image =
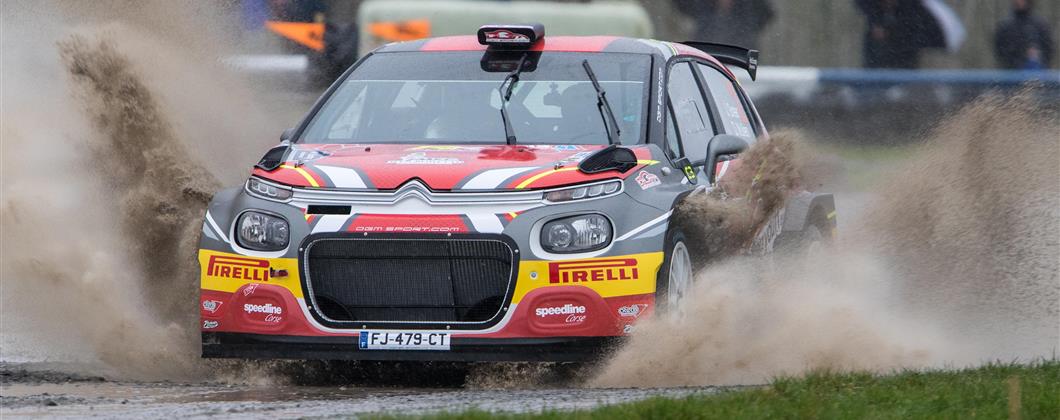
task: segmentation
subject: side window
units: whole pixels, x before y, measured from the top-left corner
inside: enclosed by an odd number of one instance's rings
[[[756,136],[746,108],[731,80],[718,70],[705,64],[697,64],[698,69],[707,86],[707,90],[712,97],[718,109],[721,120],[721,124],[725,133],[752,139]]]
[[[680,63],[673,66],[671,70],[667,87],[677,130],[684,154],[693,164],[701,164],[706,156],[706,148],[708,140],[713,136],[715,131],[711,118],[691,69],[689,63]]]

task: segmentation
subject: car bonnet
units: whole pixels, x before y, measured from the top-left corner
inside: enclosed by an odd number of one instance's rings
[[[411,181],[418,180],[433,190],[473,191],[535,189],[555,187],[611,178],[623,178],[635,172],[610,171],[594,174],[585,174],[577,169],[577,163],[595,151],[606,147],[602,145],[424,145],[402,144],[371,145],[331,144],[292,145],[279,168],[269,171],[255,167],[253,175],[279,183],[296,187],[365,190],[394,190]],[[631,146],[639,160],[638,168],[653,163],[651,150],[643,146]]]

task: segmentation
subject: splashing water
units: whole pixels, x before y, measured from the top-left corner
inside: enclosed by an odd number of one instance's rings
[[[225,75],[225,70],[200,49],[211,32],[190,27],[167,33],[165,24],[153,31],[142,25],[167,15],[173,21],[200,19],[171,12],[196,9],[162,4],[99,3],[94,5],[4,2],[5,34],[24,34],[4,37],[2,210],[3,250],[0,268],[4,321],[4,360],[79,360],[89,369],[102,362],[111,377],[137,379],[174,379],[200,377],[206,369],[198,359],[197,313],[187,309],[196,307],[196,273],[195,250],[205,204],[219,185],[218,178],[234,183],[250,165],[231,165],[232,161],[252,160],[280,131],[249,103],[254,95]],[[94,21],[91,15],[109,10],[122,22]],[[91,24],[76,26],[68,21],[84,10]],[[238,118],[216,119],[221,109],[239,110]]]
[[[3,2],[4,52],[0,221],[3,230],[0,275],[5,342],[2,359],[10,360],[12,331],[22,339],[17,350],[45,359],[72,359],[104,362],[113,377],[160,379],[202,377],[208,369],[198,358],[195,301],[194,248],[206,200],[220,184],[234,184],[282,128],[255,107],[252,94],[218,67],[207,46],[219,43],[202,16],[224,16],[227,11],[189,4],[106,2],[93,5]],[[744,243],[785,191],[808,180],[803,162],[769,158],[750,209],[705,198],[680,212],[678,222],[701,228],[697,236],[715,240],[701,257],[711,266],[699,273],[684,319],[649,319],[591,382],[596,386],[639,386],[759,383],[774,375],[822,368],[875,370],[974,363],[993,358],[1049,356],[1060,346],[1058,256],[1060,252],[1060,125],[1056,115],[1040,112],[1030,93],[1007,98],[987,97],[942,123],[913,160],[889,173],[869,211],[847,225],[834,248],[815,254],[783,257],[768,261],[736,256],[729,244]],[[548,378],[534,367],[517,367],[498,383],[490,371],[474,372],[472,386],[507,386],[525,376]],[[798,139],[778,131],[773,149],[753,149],[748,156],[799,156]],[[760,165],[746,165],[757,170],[732,173],[729,193],[742,196]]]
[[[641,323],[629,344],[619,350],[591,383],[595,386],[660,386],[761,383],[777,375],[824,369],[885,371],[896,368],[915,368],[975,364],[994,359],[1025,360],[1054,355],[1060,346],[1060,193],[1060,118],[1037,107],[1032,90],[1010,97],[989,96],[972,104],[939,126],[910,162],[895,168],[884,181],[870,210],[852,223],[834,247],[810,254],[781,256],[771,260],[739,258],[715,262],[699,273],[683,318],[660,317]],[[696,209],[717,208],[711,200],[696,204]],[[724,219],[726,211],[712,213]]]

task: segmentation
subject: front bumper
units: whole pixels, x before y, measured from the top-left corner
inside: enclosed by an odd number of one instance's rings
[[[511,310],[500,322],[490,328],[477,330],[412,328],[383,330],[367,326],[359,328],[330,328],[317,322],[306,307],[304,299],[297,297],[282,285],[250,282],[230,292],[203,290],[201,294],[202,340],[202,356],[209,358],[258,358],[330,360],[457,361],[588,361],[600,356],[633,330],[636,319],[648,315],[654,301],[654,294],[604,298],[590,287],[565,285],[539,288],[519,294],[520,302],[510,306]],[[377,333],[382,331],[395,331],[449,334],[450,342],[447,350],[420,350],[363,349],[358,343],[362,333]],[[567,315],[571,306],[578,306],[578,313]],[[261,314],[261,308],[271,308],[270,314]]]
[[[238,333],[202,332],[202,356],[209,358],[339,360],[476,362],[504,361],[509,362],[579,362],[596,360],[623,342],[623,337],[574,337],[486,339],[472,338],[453,338],[450,351],[383,351],[359,349],[357,336],[312,337]]]
[[[207,214],[199,254],[201,288],[200,309],[204,357],[322,359],[474,361],[509,360],[561,361],[591,359],[631,332],[639,318],[650,314],[654,307],[656,276],[663,260],[662,245],[667,216],[623,196],[533,209],[520,213],[498,213],[493,231],[483,232],[476,223],[487,218],[481,203],[468,210],[470,221],[454,216],[410,215],[402,214],[310,215],[288,204],[267,202],[236,191],[216,196]],[[324,316],[310,283],[313,273],[304,254],[305,239],[329,236],[355,238],[444,238],[463,239],[486,235],[503,235],[515,242],[511,246],[519,256],[513,263],[514,281],[499,315],[478,325],[394,323],[393,318],[359,318],[389,322],[353,321]],[[533,228],[549,219],[588,212],[601,212],[609,200],[621,205],[620,210],[606,211],[615,222],[616,238],[609,249],[587,255],[551,256],[537,252],[532,241],[538,237]],[[283,252],[265,253],[242,249],[234,242],[236,217],[244,209],[260,209],[281,215],[291,222],[292,246]],[[360,350],[356,344],[360,333],[390,330],[450,334],[450,350]],[[378,233],[364,226],[432,226],[449,223],[459,226],[457,233]],[[416,275],[404,267],[398,274],[408,277]]]

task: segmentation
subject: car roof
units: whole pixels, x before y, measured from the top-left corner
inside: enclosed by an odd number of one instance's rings
[[[613,36],[547,36],[528,49],[532,51],[621,53],[630,53],[649,54],[661,57],[664,60],[676,55],[694,56],[712,62],[731,75],[728,69],[712,56],[698,49],[683,44],[663,41]],[[478,42],[477,36],[447,36],[387,44],[374,51],[383,53],[392,52],[407,52],[420,51],[424,52],[447,51],[484,51],[488,48]]]

